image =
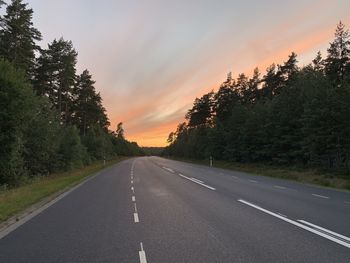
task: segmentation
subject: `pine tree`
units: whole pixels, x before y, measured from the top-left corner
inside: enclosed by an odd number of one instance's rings
[[[81,134],[85,135],[87,130],[89,128],[97,125],[106,130],[107,130],[109,124],[107,116],[104,108],[102,104],[102,99],[99,93],[97,93],[94,86],[95,82],[92,78],[88,70],[84,70],[82,74],[78,77],[75,85],[72,91],[73,103],[72,108],[73,118],[73,123],[76,124],[79,129]]]
[[[0,51],[0,57],[1,57],[13,63],[17,69],[23,69],[28,79],[31,79],[33,74],[35,59],[35,52],[41,49],[35,42],[42,39],[41,34],[33,25],[32,18],[33,14],[33,10],[27,7],[27,4],[24,4],[22,0],[12,0],[11,4],[7,5],[6,14],[1,18]]]
[[[327,57],[325,61],[326,67],[326,73],[330,78],[338,87],[344,79],[350,80],[350,36],[349,31],[345,29],[345,25],[340,21],[336,29],[335,36],[335,40],[331,43],[327,51],[328,51]]]
[[[55,39],[52,43],[48,45],[48,49],[41,52],[41,55],[38,59],[38,65],[36,72],[34,83],[34,86],[38,94],[47,96],[60,114],[62,122],[67,123],[70,121],[73,101],[72,94],[76,78],[76,73],[77,53],[74,49],[71,41],[65,41],[62,37],[58,40]]]

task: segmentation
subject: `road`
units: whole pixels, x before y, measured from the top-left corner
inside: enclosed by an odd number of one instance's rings
[[[169,160],[157,157],[141,157],[127,160],[107,169],[70,193],[4,237],[0,241],[0,263],[31,262],[132,262],[148,263],[195,262],[269,262],[350,262],[350,193],[296,183],[288,181]]]

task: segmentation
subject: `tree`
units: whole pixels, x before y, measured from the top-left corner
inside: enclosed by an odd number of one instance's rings
[[[312,64],[313,70],[314,70],[318,72],[323,72],[324,70],[324,62],[322,58],[321,52],[319,51],[318,50],[317,56],[312,60]]]
[[[214,108],[213,106],[214,113],[216,120],[222,123],[226,122],[230,116],[233,108],[235,104],[239,99],[239,94],[234,90],[235,82],[232,78],[232,76],[231,72],[230,72],[227,77],[226,81],[222,83],[218,91],[215,93],[214,98]]]
[[[117,126],[116,133],[116,137],[123,140],[125,139],[124,132],[123,123],[121,122],[119,122]]]
[[[41,49],[35,42],[41,40],[41,33],[34,27],[32,22],[33,10],[27,7],[27,4],[24,4],[22,0],[12,0],[11,4],[8,5],[6,9],[6,14],[1,18],[0,51],[0,57],[9,60],[18,69],[24,70],[28,79],[31,79],[33,74],[35,59],[35,52]]]
[[[88,70],[84,70],[82,74],[77,77],[77,81],[72,91],[72,98],[73,102],[72,107],[73,117],[73,122],[79,129],[81,134],[85,135],[87,130],[91,127],[98,125],[106,131],[108,130],[109,122],[104,108],[102,104],[102,99],[99,93],[96,93],[95,86],[94,88],[95,81],[92,80],[92,76]]]
[[[168,135],[167,142],[169,144],[170,144],[174,142],[176,138],[176,136],[174,132],[172,132]]]
[[[334,42],[330,43],[330,46],[327,51],[328,51],[327,57],[325,61],[325,67],[326,73],[330,78],[336,85],[341,85],[341,82],[345,79],[349,80],[350,76],[350,38],[349,31],[345,29],[345,25],[340,21],[336,29]]]
[[[71,41],[65,41],[62,37],[58,40],[55,39],[49,46],[47,50],[43,50],[37,62],[38,65],[34,81],[34,86],[38,94],[42,96],[47,96],[60,114],[62,122],[67,123],[70,121],[72,112],[73,100],[72,94],[76,79],[76,73],[77,53],[75,50]]]
[[[31,121],[35,115],[35,107],[37,102],[31,88],[26,81],[24,75],[17,71],[9,62],[0,59],[0,146],[0,184],[4,184],[17,185],[27,173],[24,164],[23,156],[24,148],[25,132],[30,125]]]
[[[188,121],[188,127],[209,126],[212,124],[213,110],[213,104],[214,92],[209,92],[198,99],[198,98],[195,99],[193,107],[188,112],[186,116],[186,118]]]

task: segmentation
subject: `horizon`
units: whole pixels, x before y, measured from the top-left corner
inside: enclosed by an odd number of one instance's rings
[[[133,141],[144,147],[164,147],[169,133],[175,130],[178,123],[184,121],[185,114],[192,105],[194,99],[211,90],[217,90],[226,77],[228,72],[232,72],[234,78],[240,73],[251,75],[255,66],[259,68],[262,75],[271,63],[282,64],[293,50],[298,55],[299,67],[311,62],[319,49],[324,56],[330,41],[334,38],[334,31],[340,19],[347,27],[350,23],[346,10],[350,7],[350,2],[341,0],[330,3],[326,1],[295,1],[288,3],[282,3],[278,1],[235,3],[224,1],[219,5],[213,1],[170,2],[156,1],[138,3],[132,0],[127,3],[111,1],[102,5],[95,1],[76,1],[72,3],[64,0],[57,3],[32,0],[27,2],[34,12],[33,18],[34,24],[42,33],[44,39],[39,44],[44,47],[54,39],[62,37],[66,40],[71,40],[78,54],[78,74],[86,68],[92,73],[96,89],[101,95],[111,123],[110,129],[114,131],[117,123],[123,122],[128,140]],[[54,17],[54,13],[66,13],[64,17]],[[268,12],[275,14],[267,16]]]

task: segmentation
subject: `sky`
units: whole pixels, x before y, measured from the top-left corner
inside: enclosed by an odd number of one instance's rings
[[[169,132],[176,130],[177,124],[184,121],[184,116],[196,98],[213,89],[217,90],[229,71],[235,76],[242,72],[250,75],[257,65],[263,74],[271,63],[283,63],[292,51],[297,53],[300,66],[308,64],[320,49],[323,55],[333,38],[336,25],[340,20],[350,29],[350,0],[293,0],[289,1],[273,0],[246,1],[230,0],[117,0],[27,0],[34,13],[34,26],[40,30],[43,36],[42,46],[46,47],[53,39],[62,37],[66,40],[71,40],[78,53],[78,74],[87,68],[96,82],[96,90],[100,92],[111,123],[110,130],[115,130],[117,123],[123,122],[127,140],[137,141],[140,146],[164,146]]]

